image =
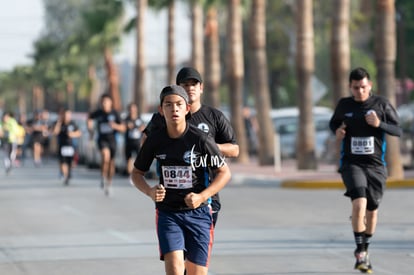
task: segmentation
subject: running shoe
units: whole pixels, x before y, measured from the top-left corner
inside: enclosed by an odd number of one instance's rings
[[[359,252],[355,251],[354,253],[356,260],[356,262],[354,268],[362,272],[362,273],[366,273],[370,274],[374,271],[372,271],[372,266],[369,260],[369,256],[368,252],[364,251]]]

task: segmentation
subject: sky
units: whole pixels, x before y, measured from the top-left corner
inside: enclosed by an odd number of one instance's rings
[[[14,66],[21,65],[32,64],[31,60],[29,56],[33,51],[32,43],[40,34],[43,27],[43,19],[44,13],[42,0],[3,0],[1,4],[0,13],[0,70],[11,70]]]
[[[16,66],[21,65],[33,65],[30,55],[34,52],[33,43],[41,34],[44,27],[44,9],[42,0],[2,0],[0,11],[0,71],[11,70]],[[150,10],[146,16],[147,23],[145,32],[146,48],[145,46],[146,54],[147,64],[160,65],[166,63],[166,36],[167,28],[166,11],[160,12],[155,12]],[[181,62],[189,57],[190,51],[190,27],[188,14],[188,10],[179,3],[177,3],[176,10],[176,47],[177,51],[176,56],[177,62]],[[123,42],[115,56],[117,61],[122,61],[126,60],[133,64],[135,57],[135,38],[133,33],[124,36]],[[134,11],[131,7],[127,12],[126,17],[134,16]]]

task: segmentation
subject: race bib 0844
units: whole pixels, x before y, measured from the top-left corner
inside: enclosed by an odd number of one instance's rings
[[[192,174],[191,167],[189,166],[162,166],[162,172],[164,181],[164,185],[166,188],[177,189],[188,189],[193,187],[192,184]]]

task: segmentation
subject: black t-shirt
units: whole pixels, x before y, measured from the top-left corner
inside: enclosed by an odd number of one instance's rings
[[[140,127],[144,124],[143,120],[139,118],[133,119],[129,116],[125,119],[126,130],[125,134],[125,138],[126,144],[139,144],[140,140],[142,136],[142,131],[141,133]],[[129,128],[128,126],[131,122],[134,126],[133,128]]]
[[[57,136],[57,141],[60,147],[61,146],[68,146],[68,145],[72,146],[73,144],[72,138],[69,137],[69,132],[77,131],[79,129],[77,125],[74,121],[70,121],[70,122],[66,124],[62,123],[61,126],[60,131]]]
[[[104,111],[100,109],[96,111],[91,113],[90,113],[88,118],[90,119],[94,119],[95,120],[97,124],[96,125],[98,133],[98,139],[116,140],[115,139],[115,135],[117,131],[110,126],[109,122],[115,122],[119,124],[121,123],[121,119],[118,113],[114,110],[113,110],[108,113],[104,112]]]
[[[385,97],[375,95],[371,95],[365,102],[357,102],[351,97],[342,98],[338,103],[330,122],[330,127],[333,133],[344,123],[346,127],[345,129],[346,133],[345,137],[342,141],[341,154],[341,163],[354,163],[363,166],[385,165],[385,156],[386,144],[385,133],[396,136],[401,136],[401,131],[398,115],[393,107]],[[373,127],[367,124],[365,117],[371,110],[375,111],[381,122],[378,128]]]
[[[184,134],[178,138],[170,138],[167,133],[166,127],[161,128],[152,134],[144,143],[134,163],[135,168],[144,172],[148,171],[154,158],[157,160],[157,168],[160,173],[159,181],[167,190],[165,199],[161,202],[156,202],[156,207],[161,210],[173,211],[186,210],[190,209],[184,202],[185,197],[189,192],[199,193],[207,187],[210,183],[210,171],[221,167],[224,163],[224,159],[213,139],[192,125],[187,124],[187,128]],[[206,201],[202,206],[208,204]]]
[[[33,128],[32,135],[34,136],[38,136],[47,137],[48,135],[48,131],[50,127],[49,123],[47,120],[34,118],[35,119],[32,119],[27,122],[27,126]],[[39,130],[40,127],[44,129],[45,130]]]

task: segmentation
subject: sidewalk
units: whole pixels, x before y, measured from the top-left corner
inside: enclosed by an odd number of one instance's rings
[[[246,164],[231,162],[229,163],[232,173],[232,184],[259,184],[279,186],[285,188],[305,188],[309,189],[324,188],[333,188],[344,189],[340,175],[337,171],[337,166],[334,164],[320,163],[317,170],[299,170],[297,169],[295,160],[283,160],[278,172],[275,166],[260,166],[256,160],[251,160],[251,162]],[[414,187],[414,170],[404,170],[405,178],[402,180],[393,180],[391,179],[387,181],[387,188],[401,188]]]

